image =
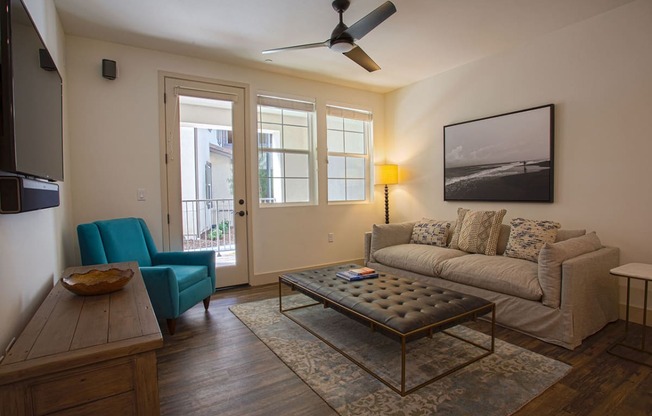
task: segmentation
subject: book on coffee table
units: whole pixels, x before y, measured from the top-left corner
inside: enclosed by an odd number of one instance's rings
[[[362,268],[358,268],[350,269],[349,272],[360,275],[364,275],[373,274],[377,272],[373,269],[368,267],[360,267]]]
[[[356,281],[365,279],[376,278],[380,275],[377,272],[362,274],[355,273],[350,270],[348,271],[337,272],[336,275],[338,277],[348,281]]]

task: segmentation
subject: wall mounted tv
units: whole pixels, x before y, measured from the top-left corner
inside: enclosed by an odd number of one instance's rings
[[[30,178],[45,179],[51,181],[63,181],[62,100],[62,80],[57,68],[24,4],[21,0],[0,0],[2,7],[0,11],[0,30],[1,34],[0,103],[0,175],[17,174]]]

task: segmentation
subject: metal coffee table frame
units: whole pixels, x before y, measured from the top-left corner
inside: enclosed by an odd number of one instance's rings
[[[485,306],[429,324],[415,330],[405,333],[400,332],[384,324],[351,309],[316,292],[289,280],[284,276],[279,276],[279,310],[284,315],[364,370],[391,389],[402,396],[406,396],[485,357],[493,353],[495,345],[495,304],[491,303]],[[324,308],[328,308],[332,305],[336,306],[336,310],[341,310],[356,317],[369,324],[371,330],[374,331],[379,328],[399,337],[401,345],[401,384],[398,388],[353,357],[286,312],[314,306],[322,304]],[[485,352],[463,363],[459,364],[436,376],[406,391],[406,345],[409,338],[425,333],[431,338],[434,332],[440,332],[472,345],[485,351]],[[471,320],[491,312],[491,340],[489,348],[441,329],[448,327],[451,323]],[[282,288],[283,284],[316,300],[318,302],[291,308],[283,309],[282,297]]]

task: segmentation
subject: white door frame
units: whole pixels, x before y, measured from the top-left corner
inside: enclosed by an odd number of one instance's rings
[[[245,229],[245,244],[238,249],[240,257],[238,263],[245,267],[242,269],[246,275],[246,281],[241,281],[236,284],[246,284],[250,282],[253,269],[251,201],[250,195],[252,190],[248,165],[249,159],[249,148],[248,141],[250,134],[249,117],[249,86],[245,84],[159,71],[160,119],[160,140],[161,166],[160,173],[161,181],[163,248],[167,251],[176,251],[181,250],[182,241],[181,206],[170,206],[169,201],[180,198],[180,183],[177,175],[168,176],[168,163],[176,163],[174,151],[170,154],[175,139],[167,130],[167,120],[174,117],[167,112],[166,100],[176,99],[166,95],[166,80],[168,85],[172,83],[192,89],[214,91],[218,94],[222,91],[239,90],[243,108],[242,115],[243,119],[236,121],[242,125],[242,133],[237,141],[241,153],[243,157],[244,168],[239,176],[234,174],[234,180],[237,180],[244,195],[234,195],[234,210],[242,209],[248,214],[240,219]],[[239,198],[246,201],[244,206],[237,205]],[[225,286],[220,284],[218,275],[218,287]],[[179,195],[169,195],[170,191]],[[234,135],[234,147],[237,139]],[[174,123],[174,119],[169,122]]]

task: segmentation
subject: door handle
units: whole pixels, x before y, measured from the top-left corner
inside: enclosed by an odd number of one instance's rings
[[[242,210],[236,213],[238,214],[238,215],[242,217],[246,215],[246,211]]]

